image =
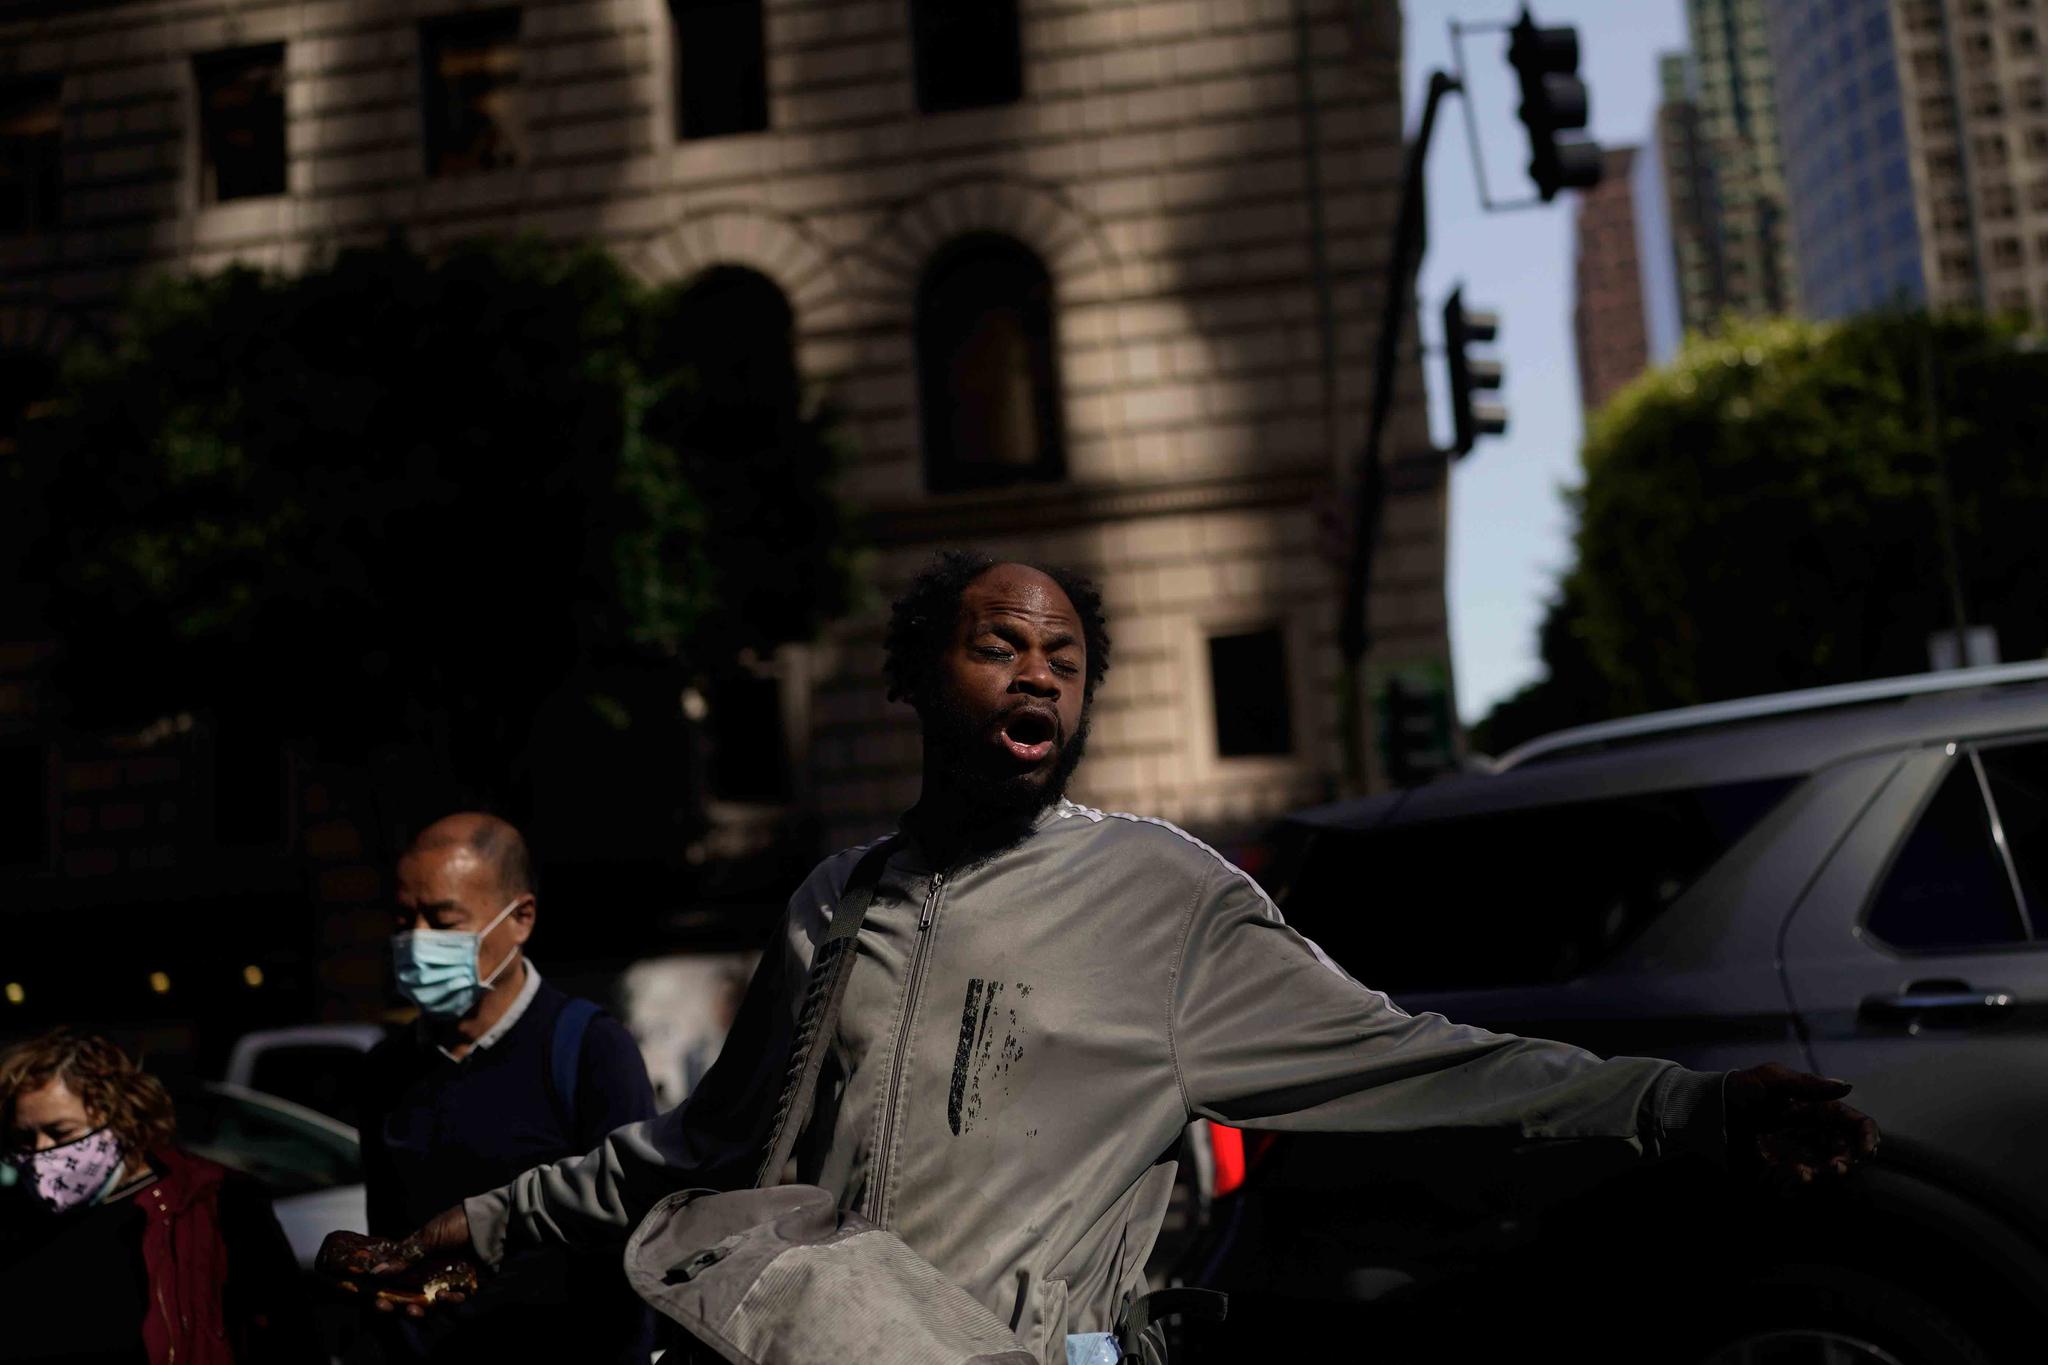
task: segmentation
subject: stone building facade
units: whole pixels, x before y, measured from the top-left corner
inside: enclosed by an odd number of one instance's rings
[[[867,526],[875,600],[824,640],[759,663],[779,684],[796,796],[834,846],[884,828],[917,785],[914,718],[881,698],[881,603],[941,544],[1066,561],[1100,578],[1114,620],[1115,658],[1076,795],[1093,804],[1163,815],[1226,838],[1346,785],[1335,631],[1351,465],[1359,449],[1401,157],[1400,18],[1393,0],[1056,0],[930,4],[899,0],[534,0],[514,7],[449,0],[128,0],[102,5],[0,3],[0,345],[20,364],[97,322],[138,275],[247,262],[289,271],[340,247],[400,234],[420,248],[507,231],[600,242],[655,284],[737,269],[771,285],[788,307],[800,372],[848,414],[858,451],[842,489]],[[1429,447],[1418,366],[1406,364],[1388,452],[1395,469],[1371,596],[1375,645],[1368,679],[1407,669],[1449,682],[1443,583],[1446,487]],[[985,356],[979,371],[931,353],[934,336]],[[736,805],[722,812],[730,832],[777,814]]]

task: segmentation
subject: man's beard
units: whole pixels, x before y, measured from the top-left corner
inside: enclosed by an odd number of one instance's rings
[[[993,822],[1029,817],[1060,800],[1084,755],[1092,717],[1086,707],[1073,734],[1060,737],[1052,768],[1020,771],[1005,762],[1001,751],[989,742],[988,720],[978,723],[951,701],[939,701],[922,717],[924,742],[949,797],[968,806],[979,819]]]

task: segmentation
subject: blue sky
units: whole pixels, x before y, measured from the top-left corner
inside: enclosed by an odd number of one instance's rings
[[[1484,441],[1452,472],[1448,590],[1459,712],[1470,722],[1541,672],[1535,637],[1547,595],[1570,558],[1570,522],[1559,491],[1577,481],[1581,424],[1571,330],[1570,194],[1538,210],[1489,215],[1481,211],[1463,123],[1465,112],[1453,99],[1442,108],[1428,166],[1430,236],[1419,289],[1425,342],[1439,344],[1438,314],[1444,297],[1462,282],[1466,304],[1498,311],[1510,428],[1504,437]],[[1591,132],[1605,145],[1636,145],[1648,135],[1657,98],[1656,56],[1685,46],[1682,0],[1531,0],[1538,23],[1575,25],[1581,37],[1581,73],[1591,89]],[[1463,45],[1490,188],[1497,200],[1529,196],[1526,136],[1515,114],[1518,97],[1502,34],[1469,35]],[[1452,67],[1448,22],[1513,21],[1520,6],[1496,0],[1406,0],[1406,72],[1408,124],[1416,123],[1430,70]],[[1441,359],[1432,353],[1426,364],[1439,441],[1449,440]]]

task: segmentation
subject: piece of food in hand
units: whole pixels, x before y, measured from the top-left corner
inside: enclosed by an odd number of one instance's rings
[[[475,1263],[460,1259],[448,1259],[428,1267],[419,1282],[421,1292],[429,1303],[453,1294],[466,1296],[475,1292],[479,1286]]]
[[[419,1263],[391,1284],[381,1284],[375,1287],[374,1298],[382,1304],[409,1309],[422,1309],[437,1302],[459,1303],[477,1291],[479,1280],[476,1264],[456,1257]]]
[[[316,1269],[322,1273],[335,1276],[355,1275],[372,1276],[391,1274],[402,1270],[418,1257],[399,1241],[352,1232],[334,1232],[325,1239],[316,1258]]]

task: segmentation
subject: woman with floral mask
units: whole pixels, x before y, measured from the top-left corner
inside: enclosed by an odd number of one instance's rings
[[[122,1362],[126,1365],[242,1365],[309,1361],[315,1357],[310,1319],[294,1260],[265,1195],[246,1179],[174,1146],[174,1111],[164,1087],[103,1038],[56,1030],[0,1053],[0,1150],[14,1177],[0,1196],[0,1359],[54,1362]]]

